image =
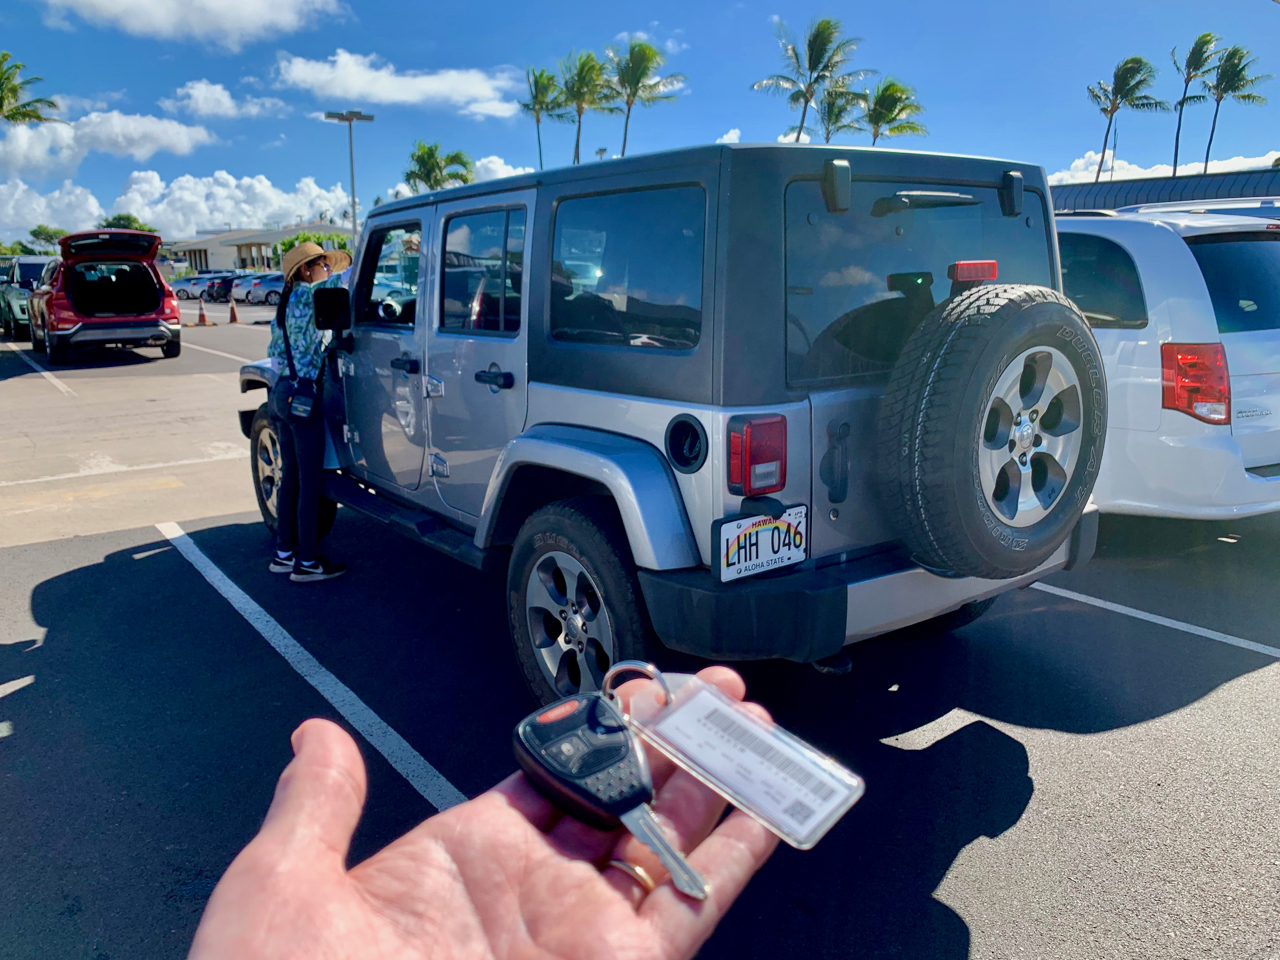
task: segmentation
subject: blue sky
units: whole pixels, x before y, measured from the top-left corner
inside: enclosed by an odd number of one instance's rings
[[[878,69],[916,87],[931,135],[897,140],[901,147],[1009,157],[1043,164],[1051,173],[1088,166],[1087,154],[1100,150],[1105,120],[1085,98],[1086,85],[1106,76],[1123,56],[1144,55],[1160,68],[1157,95],[1172,101],[1181,93],[1168,53],[1208,29],[1253,49],[1262,72],[1280,72],[1280,1],[1222,0],[1212,5],[1178,0],[1075,4],[906,0],[857,8],[840,5],[782,7],[772,2],[636,3],[563,2],[548,6],[493,0],[486,4],[394,4],[333,0],[6,0],[0,11],[0,44],[44,79],[37,92],[62,99],[69,123],[54,130],[8,129],[0,140],[0,239],[15,237],[39,220],[79,228],[104,211],[132,209],[175,237],[203,228],[258,225],[345,207],[348,174],[345,127],[314,120],[316,111],[359,107],[378,119],[357,129],[357,183],[362,207],[400,184],[408,152],[416,138],[469,152],[488,176],[538,164],[532,120],[512,112],[527,65],[551,67],[571,49],[601,51],[620,34],[642,31],[670,54],[667,69],[689,77],[676,102],[637,112],[630,133],[629,154],[708,143],[736,129],[742,142],[772,141],[797,119],[781,101],[749,89],[780,64],[771,18],[781,15],[797,33],[816,15],[842,18],[847,34],[863,37],[854,66]],[[1273,101],[1263,108],[1224,104],[1213,158],[1267,158],[1280,148],[1280,80],[1260,88]],[[1120,115],[1118,176],[1171,162],[1173,115]],[[621,120],[588,114],[583,133],[584,154],[620,148]],[[1202,159],[1212,108],[1190,108],[1184,130],[1183,161]],[[548,167],[571,160],[573,126],[546,125],[543,132]]]

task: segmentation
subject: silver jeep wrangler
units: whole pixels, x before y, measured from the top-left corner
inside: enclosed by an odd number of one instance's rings
[[[998,594],[1088,560],[1096,537],[1096,512],[1087,509],[1106,434],[1106,388],[1096,343],[1079,311],[1064,296],[1044,171],[1026,164],[875,149],[723,144],[469,185],[385,204],[368,215],[348,288],[317,291],[318,322],[336,333],[326,379],[328,523],[341,503],[480,570],[506,575],[510,635],[528,683],[544,702],[594,687],[618,659],[662,660],[666,649],[718,660],[774,658],[831,663],[849,643],[931,619],[950,629],[980,616]],[[278,447],[264,406],[241,414],[263,519],[274,528]],[[241,369],[242,391],[269,387],[276,374],[265,360]]]

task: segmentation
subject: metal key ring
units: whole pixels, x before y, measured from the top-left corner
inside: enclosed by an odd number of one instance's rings
[[[623,660],[612,665],[603,677],[600,687],[600,694],[611,699],[616,699],[616,695],[612,688],[612,683],[618,674],[632,672],[639,673],[657,682],[661,687],[666,698],[666,705],[673,703],[673,694],[663,674],[654,664],[636,660]]]

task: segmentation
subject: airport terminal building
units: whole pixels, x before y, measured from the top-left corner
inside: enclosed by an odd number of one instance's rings
[[[1055,186],[1050,187],[1054,211],[1109,209],[1146,204],[1262,198],[1261,206],[1276,206],[1275,216],[1280,218],[1280,169],[1263,169],[1251,171],[1159,178],[1119,180]]]

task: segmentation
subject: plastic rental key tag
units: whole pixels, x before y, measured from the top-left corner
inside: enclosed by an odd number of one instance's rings
[[[655,683],[632,696],[627,722],[647,741],[677,764],[798,849],[811,849],[861,797],[866,786],[859,776],[779,726],[762,721],[713,686],[691,675],[665,674],[671,698]]]

